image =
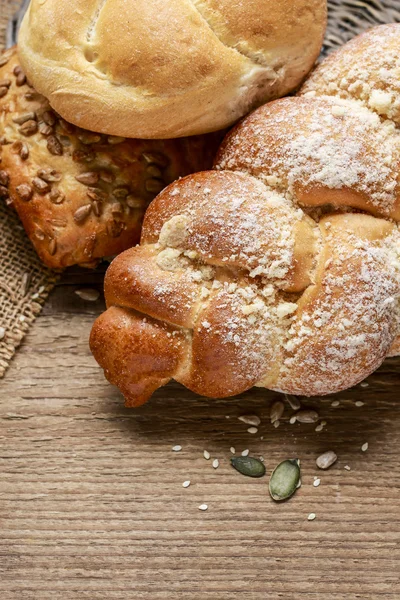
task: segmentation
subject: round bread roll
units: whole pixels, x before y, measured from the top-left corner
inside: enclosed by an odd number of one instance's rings
[[[30,81],[62,117],[80,127],[112,135],[143,138],[163,138],[187,136],[225,128],[258,105],[286,94],[298,86],[312,67],[319,53],[326,24],[326,0],[188,0],[138,0],[127,2],[123,0],[32,0],[20,31],[19,52],[22,65]]]

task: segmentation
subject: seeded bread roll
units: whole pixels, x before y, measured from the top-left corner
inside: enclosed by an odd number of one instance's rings
[[[37,90],[48,98],[53,108],[69,121],[85,128],[110,134],[143,138],[164,138],[198,134],[225,128],[256,106],[286,94],[299,85],[313,65],[320,51],[326,22],[326,0],[150,0],[115,0],[108,2],[101,0],[32,0],[22,25],[19,37],[21,64]]]
[[[66,122],[51,109],[46,99],[30,87],[18,62],[16,50],[12,48],[0,56],[0,196],[15,207],[31,240],[44,263],[53,268],[61,268],[74,264],[93,266],[103,257],[117,254],[138,242],[144,212],[148,204],[163,187],[179,177],[211,166],[219,138],[219,134],[174,140],[134,140],[98,134],[81,129]]]

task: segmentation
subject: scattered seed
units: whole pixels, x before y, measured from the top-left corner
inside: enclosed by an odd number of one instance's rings
[[[356,407],[360,407],[364,406],[364,402],[362,401],[356,401],[355,404]]]
[[[27,201],[31,200],[33,194],[33,190],[32,187],[27,184],[21,184],[15,188],[18,195],[23,201]]]
[[[345,465],[344,468],[345,470],[350,471],[351,469],[352,468],[348,465]]]
[[[308,516],[308,521],[312,521],[316,519],[316,514],[314,513],[310,513]]]
[[[186,480],[188,481],[184,481],[182,485],[183,488],[187,488],[189,487],[191,482],[189,481],[191,480]]]
[[[91,204],[87,204],[82,206],[76,210],[73,217],[75,222],[79,224],[83,223],[90,214],[92,210],[92,206]]]
[[[327,469],[334,464],[337,460],[337,455],[332,451],[327,451],[321,455],[316,459],[316,463],[318,467],[319,468],[325,470]]]
[[[370,385],[366,382],[363,382],[359,385],[364,388],[365,388],[369,386]]]
[[[290,424],[295,424],[297,420],[296,416],[295,415],[291,417],[289,421]]]
[[[367,451],[369,446],[368,442],[367,442],[363,444],[361,448],[362,451],[365,452]]]
[[[322,423],[320,423],[316,426],[315,431],[318,432],[319,432],[323,430],[323,426]]]
[[[296,413],[296,418],[298,422],[303,423],[314,423],[318,421],[319,417],[318,413],[314,410],[302,409]]]
[[[278,420],[273,423],[274,428],[278,428],[280,425],[280,421]]]
[[[331,405],[333,407],[338,407],[340,405],[340,401],[338,400],[336,400],[332,402]]]
[[[231,459],[231,465],[238,471],[242,474],[247,476],[256,478],[261,477],[265,474],[265,467],[262,461],[252,457],[244,456],[246,457],[240,456],[242,457],[236,457]]]
[[[15,124],[21,125],[28,121],[32,120],[36,121],[37,117],[35,112],[29,112],[21,115],[12,119]]]
[[[230,451],[232,454],[235,454],[235,449],[236,448],[232,447],[231,446]]]
[[[270,410],[270,419],[272,424],[273,424],[281,418],[284,412],[284,403],[278,400],[273,403]]]
[[[22,124],[19,128],[19,132],[23,135],[27,137],[34,135],[37,132],[38,128],[38,124],[36,120],[30,119],[32,120],[28,120]]]
[[[208,505],[206,504],[201,504],[198,508],[202,511],[206,511],[208,509]]]
[[[246,424],[257,427],[261,424],[261,419],[256,415],[244,415],[237,418],[239,419],[239,420]]]
[[[204,458],[207,460],[209,460],[211,456],[209,452],[206,450],[204,450],[203,453]]]
[[[219,461],[218,459],[214,459],[212,463],[213,468],[216,469],[219,467]]]
[[[260,456],[259,459],[261,462],[264,462],[264,457],[262,456]]]
[[[284,394],[285,399],[289,404],[292,409],[293,410],[297,411],[300,410],[301,406],[301,403],[299,399],[295,396],[287,394]]]
[[[180,445],[176,445],[172,447],[172,451],[177,452],[178,452],[182,450],[182,446]]]
[[[85,185],[92,186],[98,183],[99,179],[99,174],[96,172],[85,172],[76,176],[75,179],[79,182]]]
[[[75,290],[75,294],[81,298],[82,299],[86,301],[94,302],[98,300],[100,296],[100,294],[98,290],[87,288],[88,289],[83,289]]]
[[[252,434],[256,434],[258,432],[258,428],[256,427],[249,427],[247,430],[248,433]]]
[[[281,501],[290,498],[295,492],[299,484],[301,472],[300,471],[300,461],[297,459],[289,459],[280,463],[274,470],[271,476],[269,484],[269,489],[271,497],[276,501]]]
[[[47,148],[52,155],[57,155],[59,156],[63,155],[63,148],[61,143],[59,139],[54,135],[50,135],[47,139]]]
[[[317,479],[314,480],[313,485],[314,487],[318,487],[320,485],[321,481],[318,477]]]
[[[242,451],[241,456],[246,457],[249,455],[249,449],[246,449]]]

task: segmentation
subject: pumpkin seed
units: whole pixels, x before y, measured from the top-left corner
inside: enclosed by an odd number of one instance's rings
[[[269,486],[270,496],[276,501],[281,501],[290,498],[295,492],[298,486],[300,479],[300,463],[299,459],[289,459],[282,462],[276,467],[271,476]]]
[[[259,460],[255,458],[247,456],[238,456],[240,457],[231,458],[231,463],[234,468],[242,474],[251,477],[261,477],[265,475],[265,467],[263,463]]]

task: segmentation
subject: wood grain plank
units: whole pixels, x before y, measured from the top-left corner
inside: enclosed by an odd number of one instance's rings
[[[359,386],[335,396],[306,400],[305,405],[316,408],[327,424],[323,432],[315,433],[315,425],[288,424],[291,411],[288,407],[278,430],[269,423],[269,406],[280,395],[257,388],[231,400],[212,400],[197,397],[175,383],[157,392],[151,402],[137,410],[124,409],[120,393],[106,382],[90,353],[87,340],[94,317],[105,307],[102,297],[95,303],[84,302],[73,292],[83,285],[101,290],[104,268],[90,274],[76,268],[66,273],[25,342],[0,387],[0,596],[2,600],[106,600],[298,600],[397,600],[400,596],[400,470],[397,465],[400,445],[399,359],[390,359],[367,381],[368,387]],[[302,462],[302,487],[290,501],[278,505],[269,500],[267,478],[251,481],[230,468],[230,446],[264,457],[268,472],[283,458],[298,456]],[[319,471],[315,464],[316,456],[328,449],[336,450],[339,460],[328,472]],[[245,413],[257,413],[262,420],[257,435],[251,435],[237,417]],[[217,471],[202,456],[204,448],[221,461]],[[312,485],[316,474],[322,479],[319,488]],[[309,512],[317,513],[315,522],[307,522]],[[170,448],[181,443],[182,451],[175,454]],[[206,513],[197,508],[205,501],[209,507]],[[360,448],[367,440],[370,448],[364,453]],[[192,482],[188,489],[181,488],[187,478]],[[337,408],[331,406],[333,399],[341,401]],[[357,399],[366,404],[356,408]]]

